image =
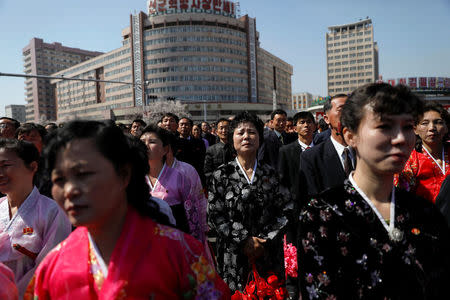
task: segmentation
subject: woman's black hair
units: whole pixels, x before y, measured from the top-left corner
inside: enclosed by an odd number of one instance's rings
[[[433,111],[439,113],[442,119],[445,123],[448,128],[450,128],[450,116],[447,110],[440,104],[436,102],[432,101],[425,103],[422,116],[418,117],[416,121],[416,125],[419,125],[418,124],[423,117],[423,116],[426,112]],[[419,135],[416,135],[416,137],[415,150],[418,152],[422,152],[422,140]],[[443,139],[444,144],[445,142],[448,138],[448,136],[444,136]]]
[[[145,179],[149,170],[146,146],[130,137],[126,137],[120,128],[109,122],[89,121],[76,120],[66,124],[63,128],[59,128],[54,136],[44,150],[45,164],[48,171],[51,172],[54,168],[58,152],[70,142],[77,139],[92,139],[98,150],[107,160],[111,162],[118,175],[123,173],[125,167],[131,166],[130,180],[126,190],[127,202],[136,209],[141,215],[150,217],[156,221],[164,224],[168,224],[167,217],[160,212],[158,207],[149,201],[150,197],[149,187]]]
[[[386,115],[411,114],[416,121],[423,112],[423,101],[407,87],[402,85],[395,86],[385,83],[371,83],[358,88],[350,95],[343,107],[341,115],[342,128],[346,127],[353,132],[357,131],[365,112],[364,109],[368,104],[376,115]]]
[[[170,132],[154,124],[150,124],[143,129],[142,132],[141,136],[145,134],[146,133],[154,133],[162,142],[163,146],[165,146],[169,145],[170,141]]]
[[[24,163],[26,167],[29,167],[32,162],[39,162],[40,155],[37,149],[33,143],[27,141],[14,139],[10,139],[0,138],[0,149],[4,149],[8,151],[15,153]]]
[[[44,126],[40,125],[41,124],[29,123],[23,123],[17,128],[15,133],[16,139],[19,135],[24,134],[28,134],[35,130],[38,132],[41,137],[43,142],[44,142],[45,139],[47,134],[47,131]]]
[[[240,124],[245,123],[252,123],[255,127],[259,135],[259,147],[261,147],[264,141],[264,124],[261,119],[254,114],[247,111],[243,111],[243,112],[237,114],[231,122],[228,134],[228,140],[232,146],[233,144],[234,146],[233,139],[233,135],[235,130]]]

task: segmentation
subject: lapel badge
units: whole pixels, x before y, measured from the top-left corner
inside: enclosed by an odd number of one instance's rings
[[[23,227],[23,234],[26,235],[32,235],[34,231],[33,228],[29,227],[25,227],[24,229]]]
[[[417,228],[412,228],[411,233],[417,236],[418,235],[421,233],[419,229]]]

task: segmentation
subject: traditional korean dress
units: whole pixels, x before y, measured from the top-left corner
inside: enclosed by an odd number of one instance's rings
[[[324,192],[317,198],[310,200],[300,213],[299,230],[299,275],[301,291],[303,299],[447,299],[450,291],[450,240],[449,231],[443,218],[433,204],[406,191],[395,189],[391,196],[391,216],[388,221],[384,220],[370,201],[353,181],[347,180],[344,185]]]
[[[0,261],[10,268],[14,273],[20,297],[21,298],[36,268],[53,247],[65,239],[71,233],[71,225],[67,217],[54,200],[41,195],[35,186],[30,194],[19,208],[15,215],[9,218],[9,204],[6,196],[0,199]]]
[[[178,170],[171,168],[164,164],[154,185],[152,185],[148,177],[147,177],[147,183],[149,184],[151,196],[161,199],[168,203],[176,220],[177,228],[185,232],[190,234],[190,229],[188,221],[188,214],[185,207],[186,203],[190,201],[190,194],[191,188],[190,183]]]
[[[193,166],[187,163],[180,161],[175,158],[172,166],[171,167],[179,171],[186,179],[190,181],[190,188],[189,197],[187,197],[184,203],[189,225],[190,231],[193,236],[202,242],[205,242],[206,238],[206,233],[208,230],[207,222],[206,218],[207,202],[200,178],[197,172]]]
[[[218,272],[233,292],[244,288],[251,268],[247,258],[242,251],[246,240],[251,237],[257,237],[268,240],[264,245],[265,253],[256,263],[257,270],[262,277],[266,276],[269,271],[275,272],[279,278],[284,278],[283,237],[283,231],[288,223],[288,219],[294,214],[295,207],[288,190],[279,186],[278,174],[273,168],[266,164],[256,165],[253,178],[248,178],[237,159],[217,168],[211,177],[208,196],[208,221],[211,227],[217,231],[217,252]]]
[[[450,162],[449,158],[450,146],[444,147],[442,160],[444,161],[444,165],[438,165],[434,158],[429,154],[425,147],[422,147],[422,152],[413,150],[403,170],[400,174],[398,179],[395,180],[395,184],[400,187],[413,192],[417,195],[422,197],[434,203],[439,192],[443,181],[444,181],[446,172],[450,169]]]
[[[85,227],[79,227],[63,242],[50,253],[37,270],[35,276],[28,289],[25,299],[41,300],[46,299],[156,299],[230,299],[229,289],[209,264],[204,255],[203,248],[200,242],[178,230],[158,224],[149,218],[139,215],[134,208],[129,207],[124,227],[111,256],[109,265],[105,264],[93,240]]]

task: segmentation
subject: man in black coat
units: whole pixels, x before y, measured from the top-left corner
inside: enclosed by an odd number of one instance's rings
[[[436,199],[436,205],[439,209],[446,219],[449,227],[450,229],[450,175],[448,175],[442,184],[440,191]]]
[[[224,118],[218,120],[216,132],[219,139],[219,142],[209,147],[206,151],[204,166],[204,171],[207,182],[208,182],[208,179],[217,168],[221,165],[226,163],[230,161],[234,158],[232,148],[228,141],[229,120]]]
[[[287,134],[285,131],[286,122],[287,118],[287,113],[283,110],[279,109],[272,112],[271,117],[271,123],[274,130],[266,130],[264,133],[264,142],[260,149],[258,154],[258,158],[264,162],[270,165],[276,170],[278,169],[278,160],[279,150],[281,146],[288,144],[294,140],[291,135]]]
[[[355,157],[352,151],[346,144],[341,133],[341,125],[340,120],[341,110],[347,99],[347,95],[342,94],[338,94],[327,101],[324,106],[325,114],[324,119],[329,124],[331,131],[331,137],[301,155],[300,162],[300,187],[302,196],[310,195],[315,195],[329,188],[342,184],[347,177],[349,172],[354,168]]]
[[[290,189],[291,193],[296,197],[298,193],[298,182],[300,167],[300,157],[302,152],[310,148],[314,145],[313,140],[313,136],[315,128],[314,116],[309,112],[300,112],[294,115],[293,120],[294,128],[298,136],[298,139],[291,143],[280,148],[278,170],[279,171],[281,184]]]
[[[202,130],[201,136],[208,141],[209,146],[210,146],[214,145],[217,141],[217,137],[215,135],[211,134],[211,128],[208,122],[205,121],[201,123],[201,132]]]

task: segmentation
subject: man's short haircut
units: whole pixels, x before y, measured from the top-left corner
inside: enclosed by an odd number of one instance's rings
[[[321,118],[318,123],[318,125],[321,131],[324,131],[328,129],[329,127],[329,126],[323,118]]]
[[[423,113],[424,104],[422,100],[407,87],[402,85],[393,86],[386,83],[373,83],[359,87],[351,94],[343,107],[341,115],[341,121],[343,128],[346,127],[353,132],[357,132],[362,119],[365,113],[365,107],[370,106],[374,113],[381,117],[389,115],[411,114],[415,120]]]
[[[289,117],[288,116],[287,121],[289,121],[293,122],[293,117]]]
[[[328,97],[326,102],[325,103],[323,107],[324,111],[324,113],[326,113],[332,109],[332,100],[336,99],[337,98],[347,98],[348,96],[347,94],[339,93],[341,94],[337,94],[331,97]]]
[[[314,117],[311,112],[303,111],[295,114],[293,118],[293,125],[296,126],[299,119],[308,119],[314,123],[315,123]]]
[[[273,120],[275,116],[275,115],[279,114],[277,115],[283,115],[287,116],[287,115],[286,111],[285,111],[281,109],[276,109],[278,110],[275,110],[272,112],[270,117],[272,117],[269,119]]]
[[[7,120],[11,121],[15,129],[15,130],[20,127],[20,122],[12,118],[6,117],[0,117],[0,120],[4,119]]]
[[[147,126],[146,122],[145,122],[141,119],[135,119],[134,121],[133,119],[132,125],[133,123],[137,123],[141,124],[142,128],[143,127]]]
[[[216,123],[217,125],[222,122],[226,122],[230,123],[230,120],[226,118],[220,118]]]
[[[194,125],[194,124],[193,120],[188,117],[183,116],[183,117],[180,118],[180,120],[185,119],[189,121],[187,122],[189,122],[191,127],[195,126]]]
[[[44,142],[44,140],[47,134],[47,131],[44,126],[40,125],[41,124],[29,123],[25,123],[18,127],[15,133],[16,138],[17,138],[22,134],[28,134],[35,130],[38,132]]]
[[[176,115],[172,113],[168,112],[167,112],[163,114],[160,121],[162,122],[162,120],[166,117],[170,117],[174,119],[177,124],[178,124],[179,120],[179,117]]]

